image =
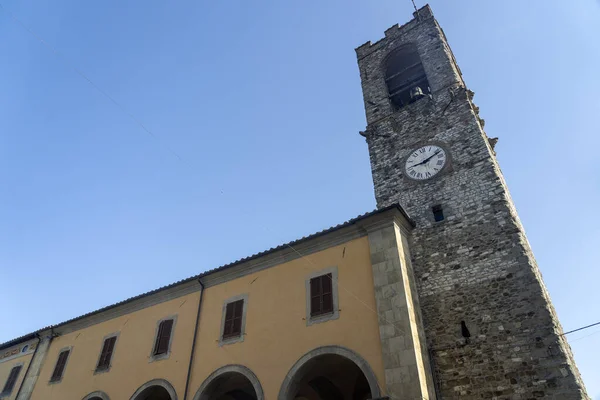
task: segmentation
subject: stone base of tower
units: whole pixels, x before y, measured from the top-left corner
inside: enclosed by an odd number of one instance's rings
[[[446,399],[479,399],[483,398],[516,399],[551,398],[556,399],[588,399],[567,345],[561,335],[561,330],[552,310],[544,300],[540,285],[531,274],[524,274],[514,271],[490,280],[469,284],[455,284],[451,290],[420,297],[430,349],[430,353],[441,398]],[[463,337],[461,330],[462,320],[469,329],[470,338]]]

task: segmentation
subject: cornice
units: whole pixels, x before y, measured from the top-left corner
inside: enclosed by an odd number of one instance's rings
[[[414,223],[400,206],[394,205],[351,220],[343,224],[267,251],[206,272],[165,287],[133,298],[70,320],[63,323],[45,328],[34,333],[44,336],[64,335],[168,301],[202,290],[200,282],[207,288],[228,282],[235,279],[334,247],[365,236],[372,232],[392,226],[400,226],[406,233],[413,229]],[[30,337],[26,335],[23,339]],[[9,342],[5,343],[10,346]]]
[[[59,335],[67,334],[79,330],[116,318],[171,300],[199,291],[201,288],[197,280],[185,282],[175,286],[167,288],[158,292],[106,310],[93,315],[76,320],[54,328],[54,332]]]

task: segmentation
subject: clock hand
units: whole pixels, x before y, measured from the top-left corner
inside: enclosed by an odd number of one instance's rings
[[[439,153],[440,153],[440,150],[439,150],[436,152],[431,156],[421,162],[414,165],[412,166],[418,166],[426,163],[430,161],[433,157]]]
[[[439,151],[436,151],[433,155],[429,157],[425,160],[424,159],[425,163],[428,162],[435,156],[441,152],[441,150],[437,150]]]

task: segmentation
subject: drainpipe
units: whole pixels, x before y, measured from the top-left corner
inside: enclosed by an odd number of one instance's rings
[[[189,363],[184,394],[183,400],[187,400],[188,396],[188,392],[191,375],[191,373],[193,362],[198,329],[201,309],[202,301],[203,300],[204,286],[198,277],[198,282],[201,287],[201,291],[199,299],[196,319],[193,338]]]
[[[36,354],[39,348],[39,346],[41,342],[41,338],[38,332],[36,334],[38,341],[35,348],[34,352],[23,377],[23,379],[16,394],[15,399],[19,399],[18,398],[21,392],[23,385],[24,384],[27,377],[32,364],[34,360]]]

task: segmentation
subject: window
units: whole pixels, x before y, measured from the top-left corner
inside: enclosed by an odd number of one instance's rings
[[[445,217],[444,216],[443,209],[441,205],[437,205],[432,207],[432,211],[434,216],[434,220],[437,222],[443,221]]]
[[[154,356],[166,354],[169,352],[169,348],[174,320],[172,319],[168,319],[160,322],[157,335],[153,353]]]
[[[337,267],[331,267],[326,269],[314,272],[307,277],[305,282],[306,292],[306,318],[307,326],[339,318],[338,295],[338,274]]]
[[[332,274],[331,273],[313,278],[310,281],[311,309],[311,317],[333,312]]]
[[[59,353],[58,359],[51,377],[50,382],[58,382],[62,379],[65,367],[70,353],[70,349],[64,350]]]
[[[96,371],[104,371],[109,369],[110,367],[112,356],[116,342],[118,336],[112,336],[105,339],[103,345],[98,362],[96,369]]]
[[[222,338],[226,339],[234,337],[239,337],[241,333],[243,312],[244,300],[242,299],[227,304],[226,309],[225,320]]]
[[[419,99],[430,93],[429,83],[419,56],[416,46],[412,44],[408,44],[400,47],[389,54],[385,62],[385,79],[389,94],[389,97],[393,105],[398,109]]]
[[[22,367],[22,365],[18,365],[18,366],[13,367],[10,372],[8,378],[0,395],[5,396],[10,395],[15,385]]]
[[[177,320],[177,315],[172,315],[161,319],[156,322],[155,337],[152,348],[150,349],[149,362],[157,361],[169,358],[171,353],[171,342],[173,341],[174,331]]]
[[[242,294],[227,299],[223,302],[221,326],[219,340],[219,346],[227,345],[244,341],[245,333],[245,327],[248,304],[248,294]]]

